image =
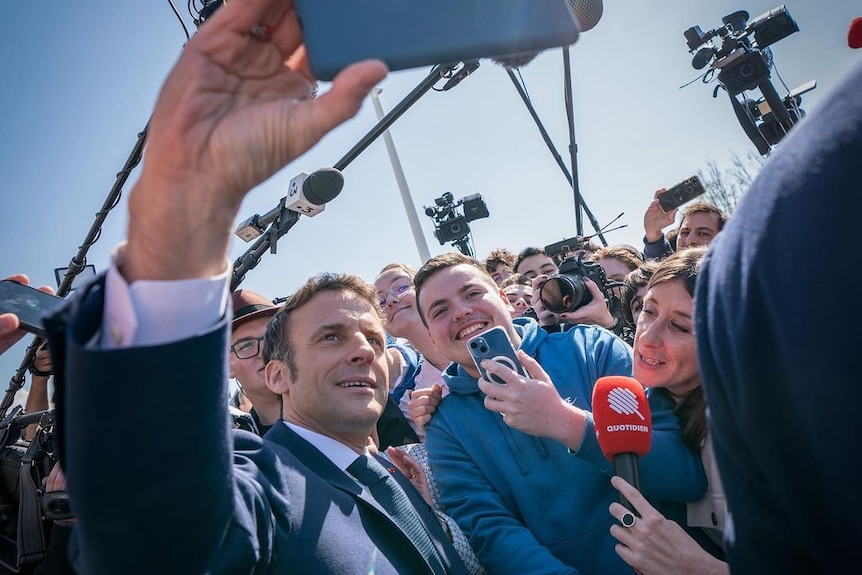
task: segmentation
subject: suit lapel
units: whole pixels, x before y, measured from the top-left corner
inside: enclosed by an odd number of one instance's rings
[[[353,497],[361,507],[369,508],[381,517],[409,543],[419,560],[428,565],[422,554],[404,531],[392,519],[389,515],[371,495],[368,490],[364,489],[345,472],[339,468],[319,450],[280,421],[265,435],[265,439],[280,445],[288,450],[312,472],[331,485]],[[411,502],[416,507],[416,496],[421,500],[423,507],[427,505],[412,485],[405,486],[406,478],[395,472],[395,478],[406,492]],[[426,514],[419,510],[419,517],[422,524],[430,533],[435,534],[429,528]],[[375,456],[378,462],[389,470],[394,465],[379,456]],[[443,554],[436,536],[432,535],[432,541],[438,549],[438,553]],[[436,518],[429,509],[431,516],[436,523]]]
[[[279,422],[266,434],[265,438],[286,448],[312,472],[335,488],[347,493],[363,504],[369,506],[382,515],[391,523],[393,527],[403,532],[374,498],[367,489],[363,489],[357,482],[344,471],[339,468],[327,457],[323,453],[284,424]],[[378,458],[379,462],[388,468],[392,465]]]

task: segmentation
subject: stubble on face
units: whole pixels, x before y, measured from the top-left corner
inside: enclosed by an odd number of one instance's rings
[[[295,353],[296,379],[285,373],[285,418],[289,421],[337,440],[360,451],[383,411],[389,388],[385,333],[382,322],[371,303],[348,291],[325,291],[316,295],[305,304],[293,311],[289,329]]]

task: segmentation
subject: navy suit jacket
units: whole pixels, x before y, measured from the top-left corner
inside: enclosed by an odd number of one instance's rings
[[[184,341],[158,346],[105,351],[86,347],[101,322],[103,287],[97,283],[62,313],[46,323],[61,379],[57,391],[58,441],[73,509],[78,519],[69,551],[78,571],[87,575],[233,573],[322,573],[368,575],[423,574],[432,571],[414,545],[376,502],[322,453],[281,423],[263,437],[231,428],[226,408],[229,324],[225,321],[209,332]],[[450,574],[468,573],[429,507],[405,478],[395,471],[396,480],[406,489]]]

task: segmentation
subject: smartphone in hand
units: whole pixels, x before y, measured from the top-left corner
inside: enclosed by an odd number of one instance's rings
[[[482,377],[489,381],[500,384],[505,385],[505,381],[489,372],[480,365],[484,358],[499,362],[523,376],[527,375],[519,360],[506,332],[503,327],[497,326],[469,339],[467,343],[468,349]]]
[[[664,212],[668,212],[705,193],[706,191],[699,177],[696,175],[666,190],[658,196],[660,206]]]
[[[65,302],[63,298],[46,293],[32,287],[9,280],[0,280],[0,314],[15,313],[19,319],[21,329],[39,336],[44,336],[43,318],[55,311]]]

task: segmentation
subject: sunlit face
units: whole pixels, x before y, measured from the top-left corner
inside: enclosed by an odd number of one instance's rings
[[[490,274],[495,283],[499,285],[507,278],[512,275],[513,271],[510,266],[500,262]]]
[[[404,270],[395,268],[386,271],[377,278],[374,285],[382,308],[387,320],[387,331],[394,337],[407,337],[406,333],[411,325],[422,324],[416,308],[415,293],[413,286],[412,279]]]
[[[664,388],[676,395],[680,396],[700,386],[701,382],[697,364],[696,349],[692,318],[693,299],[686,290],[681,279],[655,284],[647,293],[644,299],[643,309],[638,319],[634,343],[634,377],[646,387]]]
[[[552,275],[557,273],[558,268],[551,257],[543,254],[536,254],[523,259],[518,266],[517,271],[526,277],[532,279],[539,275]]]
[[[258,346],[259,353],[252,357],[240,359],[232,350],[229,354],[230,377],[236,378],[245,391],[250,392],[266,389],[264,373],[264,365],[261,351],[264,345],[256,338],[262,338],[265,334],[270,316],[260,316],[240,324],[232,332],[230,342],[232,347],[238,343],[240,347],[249,346]]]
[[[604,271],[607,279],[615,281],[623,282],[628,274],[632,271],[628,266],[618,259],[613,257],[605,257],[598,261]]]
[[[530,304],[532,296],[532,287],[521,284],[514,284],[503,288],[503,292],[513,309],[512,316],[514,318],[520,317]]]
[[[682,221],[677,239],[677,251],[688,247],[703,246],[708,246],[719,231],[720,220],[718,214],[699,212],[685,216]]]
[[[436,272],[424,283],[420,294],[419,303],[428,324],[430,336],[437,349],[449,360],[460,364],[474,377],[479,377],[466,343],[472,336],[496,326],[501,326],[506,330],[513,344],[517,347],[521,340],[512,326],[510,305],[498,288],[487,276],[469,264],[459,264]]]
[[[284,362],[272,360],[266,370],[267,382],[273,390],[283,394],[285,419],[342,442],[363,445],[382,412],[388,393],[388,369],[385,334],[382,323],[372,304],[348,291],[323,291],[292,312],[288,327],[290,340],[295,353],[296,380]]]

